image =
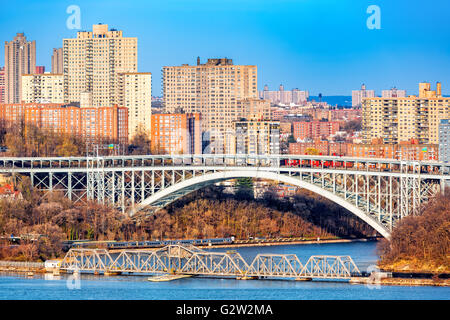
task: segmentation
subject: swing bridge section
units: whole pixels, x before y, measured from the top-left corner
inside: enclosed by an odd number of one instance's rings
[[[332,256],[322,255],[312,256],[303,264],[295,254],[258,254],[249,264],[237,251],[218,252],[202,249],[189,245],[169,245],[156,250],[123,250],[114,253],[104,249],[70,249],[60,264],[59,270],[69,273],[120,274],[165,274],[216,277],[234,277],[238,279],[283,279],[310,280],[314,279],[343,280],[361,276],[361,273],[350,256]]]
[[[420,214],[422,206],[434,195],[439,192],[444,193],[445,185],[450,182],[450,164],[439,162],[427,162],[324,156],[290,155],[269,155],[265,156],[245,155],[202,155],[154,155],[132,156],[45,158],[0,158],[0,174],[9,174],[20,180],[25,176],[29,177],[32,187],[44,196],[55,191],[61,192],[72,201],[77,202],[96,201],[103,204],[109,204],[132,216],[142,210],[156,210],[165,206],[189,193],[206,186],[237,178],[249,178],[270,180],[299,187],[318,194],[345,208],[370,225],[384,237],[389,238],[392,229],[398,221],[407,216]]]

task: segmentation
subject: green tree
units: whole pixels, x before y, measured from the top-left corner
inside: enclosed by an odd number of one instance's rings
[[[254,187],[252,178],[248,178],[244,177],[245,178],[240,178],[236,179],[236,194],[235,192],[236,197],[240,200],[250,200],[254,199]]]

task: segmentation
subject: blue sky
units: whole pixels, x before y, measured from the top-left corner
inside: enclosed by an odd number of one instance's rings
[[[430,81],[434,87],[436,81],[442,81],[444,94],[450,94],[450,24],[448,18],[450,10],[450,0],[421,1],[383,0],[207,0],[120,1],[116,0],[98,1],[65,0],[16,1],[2,0],[2,11],[0,15],[0,37],[2,41],[11,40],[16,32],[24,32],[28,39],[37,41],[37,65],[45,65],[50,72],[52,47],[61,47],[63,37],[76,37],[76,30],[70,30],[65,26],[69,15],[65,12],[69,5],[78,5],[81,11],[81,29],[91,30],[93,24],[102,23],[124,31],[124,36],[138,36],[138,71],[153,73],[153,95],[161,95],[161,67],[165,65],[195,64],[197,55],[204,61],[209,57],[231,57],[235,64],[254,64],[258,66],[258,85],[261,90],[265,83],[274,89],[282,82],[286,89],[296,88],[309,90],[311,95],[349,95],[364,82],[369,89],[375,89],[377,94],[393,86],[407,90],[409,94],[417,93],[418,81]],[[381,29],[368,30],[366,22],[370,15],[366,11],[369,5],[376,5],[380,8]],[[0,57],[3,65],[4,49],[3,44],[0,48]]]

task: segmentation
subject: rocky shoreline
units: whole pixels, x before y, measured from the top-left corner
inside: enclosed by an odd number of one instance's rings
[[[365,278],[352,278],[348,283],[355,284],[362,284],[375,286],[379,285],[412,286],[429,286],[450,287],[450,279],[434,279],[412,278],[390,278],[374,279],[370,277]]]

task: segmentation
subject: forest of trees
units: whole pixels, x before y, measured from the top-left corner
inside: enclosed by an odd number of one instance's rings
[[[219,187],[211,187],[193,193],[152,214],[142,212],[132,219],[111,207],[92,202],[75,204],[57,191],[42,199],[38,192],[33,191],[29,180],[25,178],[17,186],[24,199],[0,199],[0,235],[6,236],[13,235],[36,234],[45,235],[37,241],[28,243],[24,242],[17,246],[2,245],[0,249],[0,259],[43,260],[60,256],[63,252],[61,242],[65,240],[87,239],[92,240],[136,240],[228,237],[232,235],[239,239],[246,239],[250,237],[302,237],[309,238],[338,236],[362,236],[370,234],[372,230],[352,215],[318,197],[312,197],[306,194],[296,196],[293,202],[276,199],[273,189],[268,191],[261,200],[254,200],[251,191],[251,180],[241,179],[238,185],[238,192],[234,195],[225,195]]]
[[[380,256],[380,267],[387,269],[396,270],[408,264],[410,269],[431,271],[450,272],[450,197],[439,194],[424,207],[421,215],[415,216],[410,216],[403,219],[399,223],[392,231],[391,241],[384,240],[378,245],[378,249]]]
[[[351,134],[354,132],[361,131],[362,127],[362,119],[360,118],[349,121],[345,122],[345,123],[341,129],[349,134]]]
[[[168,206],[166,210],[170,215],[175,214],[187,206],[202,208],[200,207],[207,202],[216,212],[218,208],[222,208],[224,216],[227,214],[227,205],[231,208],[236,208],[257,205],[260,211],[264,213],[277,212],[297,217],[306,222],[321,229],[315,229],[322,234],[335,235],[339,237],[364,237],[376,235],[376,232],[369,226],[350,212],[336,204],[314,193],[305,190],[301,190],[297,192],[293,199],[280,199],[276,194],[275,186],[270,186],[261,199],[254,199],[252,191],[246,192],[247,179],[240,179],[237,185],[237,189],[234,195],[223,193],[221,187],[213,186],[192,193],[182,198]],[[274,231],[273,236],[282,236]],[[228,203],[225,207],[221,206],[222,203]],[[297,236],[306,236],[303,234],[297,234]],[[320,236],[317,232],[313,236]],[[252,236],[259,236],[256,234],[249,234]]]
[[[8,155],[18,157],[51,156],[76,156],[86,153],[85,144],[81,138],[65,134],[56,133],[44,130],[33,125],[20,122],[10,123],[0,119],[0,144],[8,148]]]

